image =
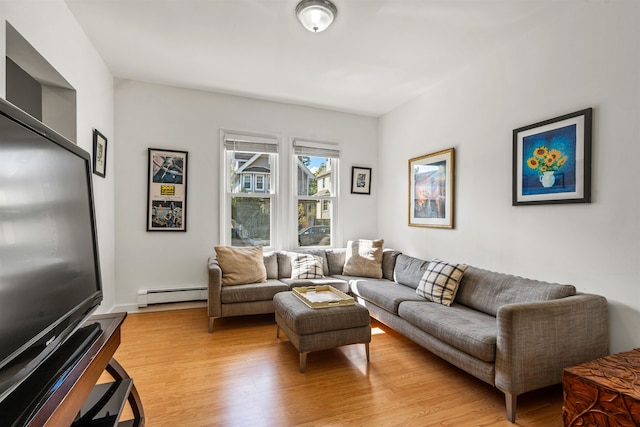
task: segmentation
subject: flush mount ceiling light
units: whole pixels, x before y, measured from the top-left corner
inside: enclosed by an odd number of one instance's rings
[[[337,8],[330,0],[302,0],[296,7],[296,14],[299,20],[306,29],[312,32],[320,32],[329,27],[337,15]]]

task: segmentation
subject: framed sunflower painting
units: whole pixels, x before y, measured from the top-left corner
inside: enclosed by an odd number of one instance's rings
[[[573,203],[591,203],[591,156],[592,134],[592,108],[572,113],[513,130],[513,205]]]

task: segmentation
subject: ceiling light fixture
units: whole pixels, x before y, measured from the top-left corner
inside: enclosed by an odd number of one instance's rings
[[[337,8],[330,0],[302,0],[296,7],[296,15],[303,26],[308,30],[312,32],[320,32],[329,27],[337,16]]]

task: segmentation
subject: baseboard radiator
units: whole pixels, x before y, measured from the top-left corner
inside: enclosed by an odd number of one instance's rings
[[[138,308],[146,307],[149,305],[158,304],[205,300],[207,299],[207,287],[190,287],[188,288],[158,289],[140,290],[138,292]]]

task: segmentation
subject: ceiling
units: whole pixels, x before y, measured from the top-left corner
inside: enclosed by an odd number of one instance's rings
[[[331,27],[322,33],[309,33],[297,20],[294,10],[298,0],[66,0],[67,5],[115,77],[317,107],[378,117],[412,99],[457,69],[536,25],[541,15],[563,2],[545,0],[332,0],[338,9],[337,19]]]

